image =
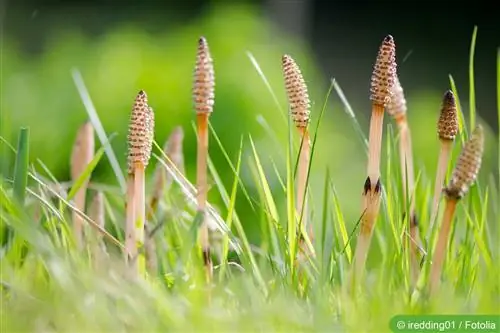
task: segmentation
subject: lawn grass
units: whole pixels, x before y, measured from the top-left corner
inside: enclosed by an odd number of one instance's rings
[[[295,183],[300,143],[293,125],[288,117],[288,140],[282,156],[287,169],[269,174],[263,166],[263,158],[250,133],[241,133],[240,148],[235,156],[229,156],[217,134],[218,129],[209,126],[211,149],[219,149],[232,172],[233,182],[226,188],[213,162],[208,158],[208,169],[213,191],[218,191],[224,205],[220,207],[206,206],[211,225],[214,267],[213,283],[207,286],[202,259],[197,250],[197,230],[201,222],[197,213],[195,188],[171,162],[155,141],[153,159],[162,164],[174,183],[161,199],[151,224],[158,227],[153,236],[158,261],[156,274],[132,280],[123,259],[125,208],[123,171],[116,168],[116,157],[108,142],[113,138],[105,133],[82,80],[75,69],[74,75],[80,93],[101,143],[94,159],[69,191],[51,175],[41,162],[27,166],[29,141],[28,130],[20,129],[18,147],[10,146],[17,156],[13,177],[0,180],[1,260],[1,332],[103,332],[126,331],[149,332],[254,332],[337,332],[386,332],[392,317],[401,314],[500,314],[500,280],[498,247],[500,235],[498,202],[500,185],[479,181],[458,204],[445,258],[441,288],[431,298],[426,290],[431,255],[425,257],[417,287],[412,290],[409,255],[404,244],[408,230],[407,219],[401,219],[406,208],[402,199],[403,188],[397,144],[398,137],[386,116],[383,139],[385,147],[381,172],[384,182],[380,212],[369,254],[365,277],[354,285],[349,278],[359,221],[346,221],[335,185],[335,175],[324,169],[324,188],[309,194],[309,202],[320,202],[321,210],[308,212],[315,229],[314,249],[317,256],[296,264],[298,244],[295,203]],[[92,237],[92,228],[101,235],[106,248],[103,265],[94,265],[95,255],[92,242],[83,250],[78,249],[72,235],[71,211],[76,211],[71,199],[104,155],[113,163],[119,185],[91,184],[89,193],[92,198],[98,190],[103,193],[106,225],[105,231],[83,212],[78,212],[86,223],[86,234]],[[311,132],[312,140],[310,166],[314,164],[316,140],[331,92],[336,91],[353,121],[353,140],[366,140],[366,131],[361,128],[339,85],[333,80],[325,101],[311,111],[311,116],[319,120]],[[430,224],[433,174],[417,171],[415,195],[421,235],[426,235]],[[474,123],[479,122],[474,105],[474,80],[471,76],[469,127],[459,106],[461,126],[460,145],[468,139]],[[251,222],[238,213],[237,199],[243,196],[260,218]],[[260,224],[260,243],[251,243],[244,232],[244,223]],[[252,195],[240,174],[245,163],[251,173],[258,194]],[[249,56],[277,105],[284,112],[275,92],[260,69],[256,58]],[[438,227],[423,248],[430,254]],[[278,177],[280,186],[272,188],[269,177]],[[469,73],[473,73],[474,30]],[[498,96],[500,100],[500,52],[498,58]],[[278,198],[286,198],[286,208],[279,209]],[[360,176],[360,194],[365,176]]]

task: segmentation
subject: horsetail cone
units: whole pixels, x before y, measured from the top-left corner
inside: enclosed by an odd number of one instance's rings
[[[299,68],[295,61],[288,55],[283,55],[282,60],[282,64],[285,86],[290,106],[290,110],[293,121],[298,128],[306,128],[310,120],[310,102],[306,84]]]
[[[201,37],[198,42],[198,46],[196,62],[194,73],[194,84],[193,88],[194,108],[198,114],[210,113],[213,112],[215,80],[214,73],[213,61],[210,54],[208,44],[205,38]]]
[[[404,95],[404,91],[397,75],[395,75],[394,80],[394,84],[392,90],[392,95],[391,100],[386,109],[389,115],[393,117],[397,121],[403,119],[406,115],[407,109],[407,105],[406,100]]]
[[[134,174],[135,165],[139,163],[145,168],[148,164],[150,158],[154,133],[154,113],[152,108],[148,106],[147,94],[141,89],[136,97],[131,115],[128,137],[128,174]]]
[[[458,132],[458,119],[457,108],[455,98],[453,92],[449,89],[444,95],[440,114],[437,127],[439,138],[442,140],[448,140],[453,141]]]
[[[388,34],[383,41],[379,49],[376,61],[374,67],[371,79],[370,99],[372,103],[386,107],[390,104],[393,93],[393,88],[396,78],[396,71],[397,67],[395,59],[395,44],[392,36]]]
[[[482,125],[478,125],[473,132],[470,140],[466,142],[459,156],[452,174],[448,185],[445,190],[446,195],[450,198],[457,199],[457,200],[463,197],[467,192],[476,179],[481,166],[483,152],[484,150],[484,137]]]

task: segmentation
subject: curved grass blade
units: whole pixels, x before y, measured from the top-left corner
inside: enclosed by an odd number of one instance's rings
[[[116,134],[114,132],[108,139],[106,143],[101,146],[85,169],[74,183],[69,192],[66,200],[70,200],[73,198],[84,183],[90,176],[93,171],[101,159],[104,153],[107,146],[109,146],[112,139]]]
[[[75,84],[81,99],[88,114],[90,120],[102,144],[104,147],[107,140],[107,136],[98,115],[90,97],[90,95],[86,87],[81,74],[77,68],[73,68],[71,72]],[[112,168],[117,179],[123,194],[125,194],[126,190],[126,181],[115,154],[111,146],[107,146],[105,150],[109,160]]]
[[[25,195],[26,191],[28,174],[29,152],[29,128],[24,128],[24,127],[20,129],[18,139],[16,161],[15,159],[14,177],[14,181],[13,186],[14,196],[22,206],[24,203]]]
[[[476,44],[477,32],[478,28],[475,25],[473,32],[471,42],[469,60],[469,113],[470,131],[474,131],[476,121],[475,120],[476,116],[475,93],[474,70],[474,60]]]

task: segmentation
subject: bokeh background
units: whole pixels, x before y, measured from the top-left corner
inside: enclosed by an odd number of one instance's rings
[[[498,120],[496,88],[496,62],[500,38],[500,27],[491,10],[479,1],[473,3],[409,1],[342,1],[298,0],[220,1],[196,0],[174,1],[146,0],[137,1],[73,0],[0,0],[1,39],[1,129],[3,137],[15,144],[19,126],[29,126],[31,130],[31,162],[37,164],[40,159],[60,181],[69,180],[69,156],[78,126],[88,118],[71,76],[71,68],[80,70],[107,134],[117,133],[112,143],[121,165],[125,170],[126,134],[131,107],[138,89],[145,89],[156,112],[156,140],[161,146],[174,126],[182,126],[185,132],[184,151],[188,178],[194,181],[196,144],[193,129],[194,116],[191,99],[192,74],[198,37],[205,36],[209,42],[216,69],[216,105],[211,121],[231,158],[235,159],[241,137],[245,138],[243,178],[250,190],[257,188],[249,166],[251,153],[248,136],[252,135],[273,190],[279,195],[279,181],[273,166],[284,174],[288,125],[283,115],[287,107],[281,70],[281,54],[288,53],[300,64],[310,90],[314,130],[332,78],[341,86],[355,113],[362,129],[367,134],[370,111],[369,90],[371,72],[378,48],[385,35],[392,34],[396,40],[398,70],[408,101],[410,125],[413,131],[416,170],[422,172],[422,181],[433,179],[439,148],[435,130],[442,95],[450,86],[449,74],[455,79],[464,115],[469,116],[469,51],[474,25],[478,27],[475,61],[476,104],[479,120],[487,129],[487,150],[481,175],[486,182],[497,176],[498,164]],[[329,169],[347,221],[355,223],[359,213],[359,196],[364,179],[366,160],[362,141],[337,94],[332,92],[319,131],[312,176],[312,193],[319,200],[324,187],[325,171]],[[212,145],[211,155],[226,185],[230,186],[232,179],[230,169],[217,145]],[[93,181],[118,185],[105,157],[99,164],[93,176]],[[10,176],[12,168],[11,153],[2,145],[2,173]],[[280,108],[249,58],[248,52],[254,56],[277,98]],[[253,214],[240,199],[240,214],[251,232]],[[215,203],[220,202],[216,189],[209,196]],[[386,116],[386,126],[393,123]]]

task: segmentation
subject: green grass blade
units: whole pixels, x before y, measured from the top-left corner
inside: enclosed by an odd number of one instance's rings
[[[462,146],[468,136],[467,129],[465,125],[465,122],[463,113],[460,101],[460,99],[455,82],[452,76],[453,75],[449,75],[450,85],[455,97],[458,114],[458,122],[461,141]]]
[[[265,175],[262,165],[253,140],[251,135],[249,135],[249,138],[254,158],[255,165],[256,165],[260,183],[264,192],[266,205],[273,219],[277,222],[279,221],[279,217],[275,202],[274,201],[270,187]]]
[[[96,110],[91,99],[80,72],[76,68],[71,70],[73,80],[92,124],[102,145],[105,146],[108,137],[103,127]],[[117,179],[123,194],[126,192],[126,182],[125,177],[114,152],[111,146],[107,146],[105,151],[115,175]]]
[[[27,185],[28,174],[29,152],[29,128],[21,128],[19,132],[16,160],[15,159],[14,180],[13,188],[15,197],[19,202],[23,206],[24,202]]]
[[[339,199],[335,189],[332,184],[330,184],[331,188],[333,204],[333,211],[335,215],[338,228],[342,241],[343,251],[346,253],[349,264],[352,262],[352,251],[350,243],[350,238],[347,232],[345,221],[339,201]]]
[[[274,102],[278,108],[285,121],[288,118],[277,97],[267,78],[263,72],[259,64],[256,59],[253,55],[252,53],[247,51],[246,53],[252,64],[258,73],[264,83],[266,87],[269,91],[272,97]]]
[[[470,129],[471,133],[474,130],[476,121],[475,120],[476,116],[475,93],[474,70],[474,59],[476,43],[477,33],[477,26],[475,26],[473,32],[471,41],[469,61],[469,115]]]
[[[113,133],[104,145],[100,147],[98,151],[95,154],[93,158],[78,178],[74,183],[69,192],[67,199],[70,200],[74,197],[83,184],[90,178],[91,174],[101,159],[104,153],[106,148],[110,143],[114,135]]]
[[[498,127],[500,130],[500,48],[498,48],[497,53],[497,113]],[[498,177],[499,185],[498,189],[500,192],[500,134],[498,134]]]
[[[338,95],[341,101],[344,106],[344,109],[347,115],[350,117],[356,131],[361,139],[367,153],[369,144],[368,145],[368,140],[358,121],[356,116],[351,106],[337,82],[333,78],[332,80],[332,84]]]
[[[235,208],[237,191],[238,187],[239,177],[241,162],[241,158],[243,147],[243,138],[240,141],[240,147],[236,164],[235,174],[230,197],[229,199],[227,211],[226,224],[229,230],[231,230]],[[226,269],[227,261],[227,257],[229,249],[229,235],[227,234],[223,236],[222,245],[222,256],[223,264],[221,268],[221,278],[223,277]]]
[[[244,195],[252,210],[255,210],[255,208],[248,192],[245,186],[240,177],[239,172],[236,172],[235,168],[229,157],[229,156],[212,125],[210,121],[209,123],[209,128],[223,155],[226,160],[227,163],[233,172],[234,175],[237,176],[236,180],[237,180]],[[242,141],[239,143],[242,144]],[[240,148],[241,150],[241,145]]]

